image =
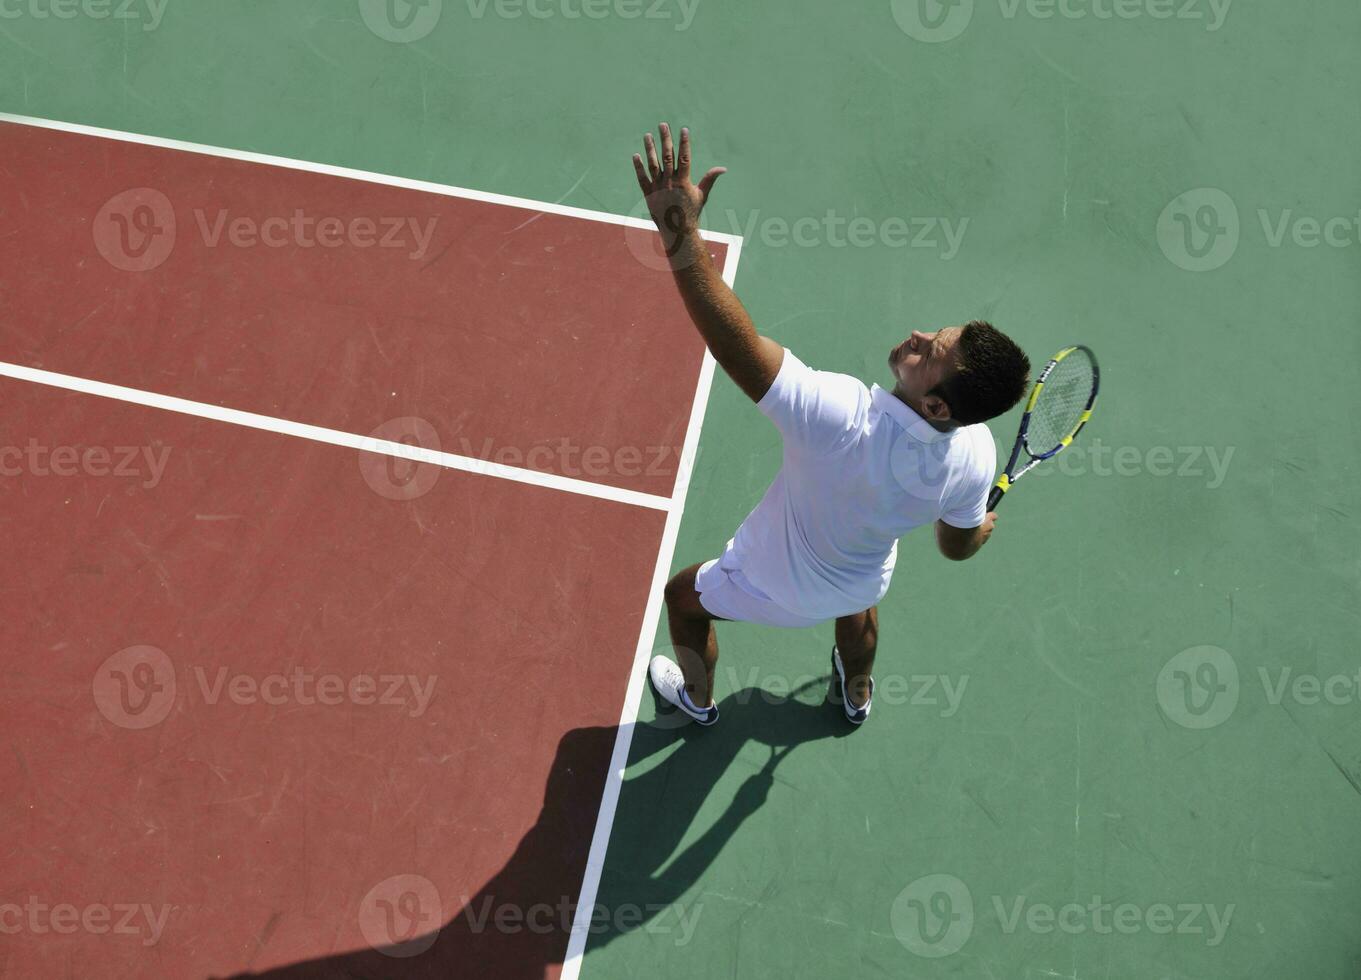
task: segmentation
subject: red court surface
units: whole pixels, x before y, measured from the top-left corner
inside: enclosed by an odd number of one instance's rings
[[[365,435],[392,418],[419,417],[433,423],[445,452],[504,461],[669,498],[705,348],[683,314],[669,277],[638,256],[637,232],[612,224],[304,171],[0,122],[0,356],[0,360]],[[727,247],[711,246],[721,268]]]
[[[673,541],[677,513],[379,455],[0,376],[0,525],[9,549],[0,569],[0,642],[8,668],[1,694],[0,976],[199,977],[258,972],[352,952],[342,968],[295,968],[290,975],[557,977],[564,954],[642,631]],[[424,418],[452,453],[459,437],[525,448],[563,438],[580,447],[672,446],[679,457],[701,373],[702,350],[666,277],[634,259],[618,225],[192,154],[0,124],[5,236],[0,237],[0,360],[363,434],[397,416]],[[433,258],[422,265],[373,251],[210,247],[183,233],[162,265],[143,273],[115,269],[97,252],[91,225],[108,197],[139,185],[253,214],[431,214],[440,217]],[[600,476],[597,481],[672,498],[676,466],[661,474]],[[531,926],[492,920],[499,908],[552,908]]]

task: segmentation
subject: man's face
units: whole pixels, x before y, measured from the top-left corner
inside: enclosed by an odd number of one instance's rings
[[[963,327],[948,327],[932,333],[912,332],[910,336],[890,352],[888,363],[895,377],[899,394],[919,404],[943,380],[955,371],[955,353]]]

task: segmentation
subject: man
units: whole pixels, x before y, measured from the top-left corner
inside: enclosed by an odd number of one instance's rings
[[[992,534],[997,516],[985,508],[996,465],[994,443],[985,422],[1012,408],[1026,391],[1029,359],[1011,340],[983,321],[910,336],[888,353],[894,389],[870,388],[848,376],[811,370],[781,344],[759,334],[739,300],[721,279],[700,236],[698,218],[723,168],[713,168],[693,185],[689,133],[683,128],[677,156],[668,125],[660,125],[661,157],[650,133],[643,138],[646,157],[633,155],[635,170],[689,314],[718,364],[776,425],[784,441],[783,468],[718,559],[684,569],[671,578],[665,593],[670,632],[679,665],[659,655],[648,671],[657,694],[703,726],[718,721],[712,685],[718,653],[713,621],[736,620],[785,627],[810,627],[833,617],[836,621],[832,658],[837,696],[849,721],[861,725],[871,712],[878,603],[889,587],[900,535],[933,521],[938,545],[946,558],[962,561],[975,555]]]

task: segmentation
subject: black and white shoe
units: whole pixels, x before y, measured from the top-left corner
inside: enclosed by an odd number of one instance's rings
[[[874,689],[874,679],[870,677],[870,694],[864,704],[854,708],[846,694],[846,673],[837,649],[834,645],[832,653],[832,661],[834,673],[833,686],[833,700],[841,704],[847,720],[857,726],[864,723],[871,712]]]
[[[664,656],[655,656],[651,662],[649,668],[649,678],[654,691],[664,700],[694,721],[703,726],[710,726],[717,722],[719,715],[717,706],[712,704],[706,708],[695,707],[685,688],[685,681],[682,671],[676,663]]]

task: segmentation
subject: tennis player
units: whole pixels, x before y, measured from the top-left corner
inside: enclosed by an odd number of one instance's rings
[[[779,430],[784,445],[783,468],[718,558],[679,571],[664,590],[671,637],[679,664],[661,655],[651,661],[649,677],[658,695],[702,726],[718,721],[713,688],[718,651],[713,621],[728,620],[797,628],[835,619],[834,694],[851,724],[862,724],[871,712],[878,627],[876,607],[890,585],[900,535],[933,521],[939,550],[949,559],[963,561],[975,555],[993,533],[996,516],[986,505],[996,466],[994,442],[985,422],[1011,409],[1026,392],[1030,363],[1016,343],[983,321],[926,333],[915,331],[887,354],[894,386],[868,388],[855,377],[812,370],[779,343],[758,333],[735,293],[721,280],[699,231],[699,216],[723,168],[714,168],[692,184],[690,134],[683,128],[677,154],[668,125],[660,125],[660,153],[650,133],[644,137],[645,156],[633,155],[637,176],[689,314],[716,361]]]

